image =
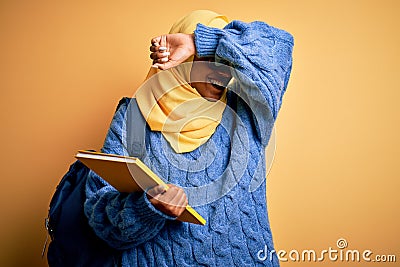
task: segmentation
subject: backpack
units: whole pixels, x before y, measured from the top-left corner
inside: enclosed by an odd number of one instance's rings
[[[70,166],[69,171],[65,174],[56,188],[56,190],[50,202],[48,216],[45,220],[46,229],[51,239],[47,252],[47,259],[50,267],[57,266],[66,266],[70,267],[79,266],[121,266],[121,251],[112,248],[103,240],[98,237],[88,223],[88,220],[84,213],[84,203],[86,199],[85,188],[88,175],[90,169],[78,160]],[[139,109],[135,98],[122,98],[119,103],[117,109],[124,103],[128,104],[127,115],[127,142],[126,147],[129,155],[137,157],[143,156],[145,148],[144,144],[146,123]],[[45,252],[47,244],[47,238],[42,253],[42,258]]]

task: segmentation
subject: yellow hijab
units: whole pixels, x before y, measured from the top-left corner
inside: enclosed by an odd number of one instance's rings
[[[185,62],[174,68],[162,71],[154,68],[151,68],[145,82],[144,82],[135,95],[140,109],[152,131],[160,131],[169,143],[176,153],[191,152],[207,141],[215,131],[220,122],[225,107],[226,99],[226,91],[219,101],[210,101],[204,98],[198,93],[196,89],[190,86],[190,74],[193,57]],[[207,10],[197,10],[189,14],[176,22],[171,28],[170,33],[184,33],[189,34],[193,33],[198,23],[213,27],[222,28],[229,22],[226,17]]]

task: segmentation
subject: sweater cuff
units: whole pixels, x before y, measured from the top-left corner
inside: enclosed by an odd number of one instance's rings
[[[204,57],[215,56],[215,53],[220,39],[224,32],[220,29],[216,28],[208,27],[204,25],[199,23],[196,28],[194,32],[195,38],[196,54],[200,57]]]
[[[152,215],[163,219],[172,220],[176,220],[177,217],[173,217],[166,214],[162,212],[155,208],[148,198],[147,195],[147,191],[146,189],[142,196],[139,200],[137,204],[137,205],[142,207],[143,213],[147,213],[146,215],[150,216]]]

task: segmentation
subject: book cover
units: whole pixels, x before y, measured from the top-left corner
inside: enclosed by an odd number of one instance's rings
[[[75,157],[119,191],[128,193],[144,191],[147,188],[159,185],[163,185],[168,187],[164,181],[159,177],[139,159],[134,157],[130,157],[82,150],[79,150]],[[191,206],[187,205],[185,211],[176,219],[181,221],[204,225],[206,222],[204,218],[194,210]]]

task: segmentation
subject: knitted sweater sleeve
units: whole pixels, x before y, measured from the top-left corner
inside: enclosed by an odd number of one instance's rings
[[[148,199],[146,193],[138,193],[124,194],[119,192],[100,177],[91,171],[89,175],[86,187],[86,200],[84,206],[84,210],[90,225],[98,236],[104,240],[112,247],[119,249],[126,249],[134,247],[155,237],[163,227],[166,221],[175,219],[155,209]],[[101,152],[113,154],[124,154],[124,148],[122,144],[122,136],[124,117],[127,105],[123,103],[115,114],[110,127]]]
[[[263,144],[267,145],[272,127],[281,105],[283,95],[286,90],[292,66],[292,61],[293,37],[285,31],[270,26],[263,22],[257,21],[249,23],[238,21],[232,21],[223,29],[211,28],[198,23],[195,33],[195,38],[196,52],[198,56],[215,56],[217,61],[228,61],[233,67],[232,74],[236,81],[233,86],[229,88],[239,95],[248,105],[252,111],[253,117],[256,123],[257,132]]]

